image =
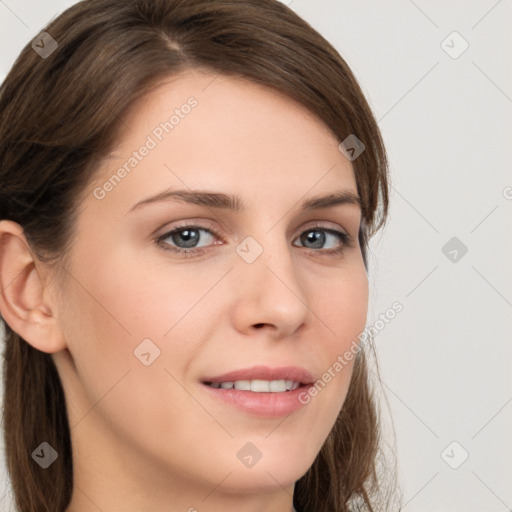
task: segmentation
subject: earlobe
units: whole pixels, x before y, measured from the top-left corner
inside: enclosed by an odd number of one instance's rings
[[[44,352],[51,353],[59,351],[66,347],[55,313],[44,292],[50,273],[44,273],[43,266],[32,253],[21,226],[13,221],[1,220],[0,225],[0,313],[9,326],[27,342],[35,348]]]

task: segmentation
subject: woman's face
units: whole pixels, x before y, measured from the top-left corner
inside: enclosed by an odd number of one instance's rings
[[[330,431],[347,395],[354,360],[336,372],[332,369],[366,325],[368,281],[358,240],[361,212],[357,202],[346,200],[330,206],[303,209],[302,204],[314,198],[337,194],[358,196],[352,166],[338,149],[338,142],[313,114],[281,94],[248,81],[194,70],[169,80],[136,105],[126,118],[120,143],[102,164],[84,196],[76,228],[78,237],[71,250],[57,315],[68,349],[53,354],[67,397],[76,478],[92,487],[113,489],[111,479],[128,481],[156,494],[163,488],[174,488],[176,505],[188,493],[203,496],[255,491],[292,492],[293,486],[313,462]],[[306,394],[307,386],[284,392],[282,381],[314,382],[330,369],[331,376],[314,397]],[[235,389],[215,388],[204,381],[236,381]],[[236,198],[238,209],[227,206],[227,198]]]

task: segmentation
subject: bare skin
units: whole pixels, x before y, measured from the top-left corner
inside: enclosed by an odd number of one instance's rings
[[[34,347],[52,354],[66,393],[72,437],[75,486],[68,512],[142,512],[226,512],[291,512],[294,484],[313,463],[345,400],[354,364],[345,366],[310,402],[283,418],[263,418],[214,399],[200,379],[255,365],[303,367],[319,380],[364,328],[368,304],[368,281],[357,237],[361,219],[360,207],[349,203],[306,212],[299,209],[304,200],[343,191],[358,195],[352,167],[338,149],[338,142],[321,122],[303,107],[279,93],[247,81],[193,70],[165,82],[129,113],[119,146],[102,164],[83,196],[73,245],[61,280],[30,251],[21,228],[11,221],[0,221],[1,312],[9,325]],[[136,203],[172,188],[238,195],[246,209],[235,211],[169,200],[132,208]],[[104,185],[175,109],[194,97],[198,102],[159,142],[132,170],[110,187]],[[145,338],[159,348],[161,354],[146,367],[133,353]],[[263,455],[251,468],[244,465],[236,454],[250,441]],[[248,236],[253,238],[248,251],[263,250],[250,264],[235,250]],[[197,246],[185,245],[183,226],[196,226]],[[345,244],[341,238],[316,226],[346,233],[350,238],[340,254],[331,252]],[[179,226],[183,231],[158,243],[154,239]],[[305,237],[311,231],[324,235],[323,246]],[[189,258],[163,247],[190,250]]]

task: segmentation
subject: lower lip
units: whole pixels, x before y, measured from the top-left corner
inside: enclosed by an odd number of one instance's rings
[[[298,397],[306,395],[310,385],[299,386],[297,389],[284,392],[255,392],[239,390],[234,388],[230,389],[214,388],[205,384],[201,384],[215,398],[246,412],[259,416],[267,418],[278,418],[288,415],[306,405],[300,401]]]

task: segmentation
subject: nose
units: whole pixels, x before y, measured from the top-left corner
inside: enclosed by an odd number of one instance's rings
[[[236,249],[241,258],[237,258],[232,276],[235,292],[232,306],[234,323],[237,330],[245,334],[254,334],[255,330],[268,329],[272,337],[278,339],[293,335],[304,323],[310,310],[307,303],[305,284],[293,259],[292,249],[288,246],[286,241],[267,238],[265,244],[260,245],[253,237],[249,237]]]

